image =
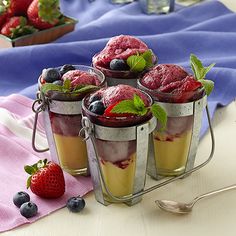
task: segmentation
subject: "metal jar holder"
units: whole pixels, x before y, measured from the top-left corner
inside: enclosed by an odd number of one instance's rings
[[[113,195],[106,184],[105,178],[101,166],[96,148],[95,139],[95,132],[100,134],[101,136],[104,135],[109,139],[109,127],[105,127],[96,125],[90,122],[90,121],[87,117],[83,117],[82,122],[82,127],[83,127],[81,131],[85,131],[86,135],[86,141],[89,149],[93,148],[94,152],[94,158],[91,162],[89,161],[91,172],[95,170],[96,174],[94,178],[92,175],[93,180],[95,195],[96,199],[101,203],[105,205],[110,204],[103,198],[102,186],[103,186],[108,196],[115,202],[120,202],[132,205],[140,201],[141,196],[161,187],[173,182],[177,180],[188,176],[192,173],[200,169],[210,162],[213,156],[215,147],[215,141],[214,136],[213,129],[211,124],[209,111],[207,106],[205,102],[206,108],[206,113],[208,121],[212,144],[211,145],[211,151],[208,158],[204,162],[200,164],[193,168],[195,156],[192,154],[196,152],[198,142],[198,138],[196,137],[192,139],[196,140],[192,143],[190,150],[190,159],[188,164],[184,173],[174,177],[169,178],[154,185],[145,189],[141,188],[134,188],[133,195],[118,197]],[[203,106],[204,102],[195,101],[197,102],[191,102],[192,106],[201,107]],[[142,155],[142,150],[144,143],[142,142],[138,145],[140,145],[139,150],[137,150],[137,155]],[[136,136],[138,134],[138,130],[143,129],[142,125],[137,126]],[[194,128],[199,130],[198,124],[195,121]],[[196,109],[195,116],[198,116],[197,121],[199,118],[199,113]],[[143,166],[143,171],[147,172],[146,171],[145,166]],[[193,137],[197,133],[198,132],[193,132]],[[188,111],[188,106],[184,113]],[[146,141],[148,136],[146,131]],[[206,97],[202,100],[206,101]],[[144,145],[148,145],[147,143]]]
[[[59,101],[51,99],[50,99],[42,94],[43,93],[38,92],[37,94],[37,98],[34,102],[32,106],[32,109],[35,114],[34,124],[33,126],[32,143],[32,147],[34,151],[39,152],[44,152],[50,150],[51,158],[52,160],[60,165],[59,158],[60,160],[59,155],[53,134],[49,113],[52,112],[56,114],[63,115],[81,115],[81,101]],[[37,129],[38,115],[42,112],[44,124],[45,126],[45,131],[49,147],[50,148],[43,149],[39,149],[36,145],[36,131]],[[64,168],[63,169],[73,175],[81,174],[84,175],[89,175],[89,171],[88,167],[80,169],[76,170]],[[79,135],[79,130],[78,132],[78,137]],[[88,166],[88,162],[87,165]]]

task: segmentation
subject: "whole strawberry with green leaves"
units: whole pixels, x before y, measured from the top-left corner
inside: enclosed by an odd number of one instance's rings
[[[31,24],[35,27],[41,30],[51,28],[55,26],[60,20],[61,14],[59,6],[59,0],[33,0],[33,1],[28,8],[27,13],[28,18]]]
[[[24,168],[27,173],[31,175],[30,176],[27,181],[27,188],[29,188],[30,186],[31,191],[38,196],[44,198],[56,198],[60,197],[64,194],[65,190],[65,182],[63,172],[60,166],[57,164],[49,161],[49,163],[46,158],[45,160],[41,160],[39,161],[35,164],[31,166],[27,164]]]
[[[27,24],[27,20],[25,17],[21,16],[14,16],[12,17],[7,19],[2,28],[0,32],[2,34],[12,39],[25,35],[30,34],[37,31],[34,27]]]

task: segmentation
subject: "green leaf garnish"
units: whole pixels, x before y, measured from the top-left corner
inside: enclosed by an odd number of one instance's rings
[[[56,91],[66,93],[72,93],[70,92],[77,93],[85,93],[90,91],[98,89],[100,87],[93,85],[79,85],[74,88],[71,85],[71,81],[68,79],[66,79],[63,83],[63,85],[58,85],[51,83],[47,83],[43,84],[41,88],[41,92],[45,94],[46,93],[49,91]]]
[[[157,104],[153,104],[153,105],[149,107],[145,107],[145,105],[142,99],[136,94],[135,94],[133,99],[130,99],[124,100],[120,102],[115,106],[113,108],[111,111],[113,113],[131,113],[131,114],[143,116],[144,115],[150,110],[152,113],[160,123],[161,125],[161,130],[165,129],[167,122],[167,115],[165,111],[161,106]]]
[[[160,123],[161,125],[161,130],[164,130],[166,128],[167,120],[167,115],[165,110],[159,105],[155,103],[155,104],[152,105],[151,108],[152,113],[157,119]]]
[[[120,102],[115,106],[113,108],[111,111],[113,113],[128,113],[136,115],[141,115],[139,110],[135,107],[134,101],[130,99],[131,100],[124,100]]]
[[[192,70],[196,79],[197,80],[202,83],[202,85],[204,88],[207,95],[208,97],[212,91],[214,87],[214,82],[210,80],[205,80],[206,75],[215,64],[216,63],[213,63],[207,67],[204,67],[202,63],[197,57],[196,55],[192,54],[190,56],[190,62]]]
[[[41,92],[45,94],[46,93],[49,91],[58,91],[62,92],[63,90],[62,86],[50,83],[47,83],[43,84],[41,88]]]
[[[210,80],[207,80],[203,79],[198,81],[201,82],[204,88],[207,95],[208,97],[213,90],[214,88],[214,82]]]
[[[73,92],[82,93],[88,92],[89,91],[98,89],[100,87],[93,85],[85,85],[77,89],[73,90]]]
[[[129,66],[131,71],[135,72],[139,72],[143,71],[146,65],[146,62],[144,58],[140,55],[133,55],[129,57],[128,56],[127,62],[128,66]]]
[[[141,55],[144,59],[146,63],[146,65],[145,69],[150,67],[153,66],[153,54],[152,49],[151,51],[150,49],[146,51],[142,54]]]
[[[69,79],[65,79],[63,83],[62,89],[63,87],[64,92],[70,91],[71,85],[71,81]]]
[[[153,54],[151,50],[148,50],[141,54],[137,53],[137,55],[133,55],[128,57],[126,63],[127,61],[127,64],[130,68],[131,71],[136,72],[140,72],[149,67],[153,66],[153,62],[152,60]]]

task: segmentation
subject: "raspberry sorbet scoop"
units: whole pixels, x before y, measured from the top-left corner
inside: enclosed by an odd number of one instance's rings
[[[136,93],[144,102],[147,107],[148,103],[148,99],[146,95],[139,90],[135,88],[128,85],[126,85],[120,84],[120,85],[109,87],[101,90],[96,93],[102,98],[102,99],[104,103],[105,107],[107,107],[111,105],[119,102],[123,100],[132,99]]]
[[[67,79],[69,79],[71,82],[72,87],[74,87],[80,85],[95,85],[97,86],[101,83],[96,75],[93,75],[85,71],[77,70],[71,70],[67,72],[62,76],[62,80],[65,81]]]
[[[100,53],[96,54],[93,58],[93,65],[96,66],[100,67],[109,68],[109,63],[114,59],[121,59],[126,60],[129,56],[134,55],[138,53],[143,53],[148,50],[148,46],[143,42],[139,39],[132,36],[126,35],[120,35],[118,36],[112,37],[108,42],[105,47]]]
[[[181,67],[177,65],[169,64],[161,64],[154,67],[148,72],[144,76],[139,82],[146,88],[151,90],[151,93],[155,92],[154,96],[158,96],[158,100],[163,100],[164,97],[163,93],[170,96],[174,96],[172,98],[174,102],[186,102],[190,100],[194,100],[197,90],[202,87],[202,84],[198,81],[191,75],[190,75]],[[198,94],[196,98],[197,98],[201,95]]]

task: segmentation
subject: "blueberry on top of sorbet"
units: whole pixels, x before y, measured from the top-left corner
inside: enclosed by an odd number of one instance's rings
[[[63,81],[61,80],[57,80],[53,82],[53,84],[62,86],[63,85]]]
[[[103,115],[105,110],[105,108],[103,102],[99,100],[98,100],[96,101],[95,101],[90,104],[88,109],[92,112],[99,115]]]
[[[101,95],[97,94],[94,94],[90,96],[89,101],[90,104],[96,101],[97,101],[101,100]]]
[[[110,69],[112,70],[116,70],[120,71],[129,70],[129,67],[124,60],[120,59],[113,59],[112,61],[111,59],[110,65]]]
[[[57,69],[53,68],[47,68],[49,69],[44,69],[42,73],[42,79],[43,79],[48,83],[52,83],[57,80],[60,80],[61,79],[61,75],[59,71]]]
[[[67,72],[71,70],[75,70],[76,69],[73,65],[67,64],[66,64],[62,66],[60,70],[60,72],[61,76],[65,74]]]

